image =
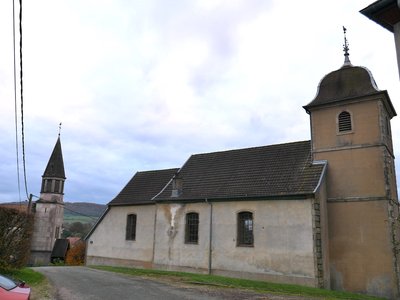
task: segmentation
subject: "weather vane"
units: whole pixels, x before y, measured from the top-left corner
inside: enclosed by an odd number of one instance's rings
[[[59,126],[59,131],[58,135],[60,138],[60,135],[62,123],[60,121]]]
[[[349,59],[349,45],[347,40],[346,33],[347,29],[343,26],[344,40],[343,49],[345,58],[344,65],[351,65],[351,63]]]

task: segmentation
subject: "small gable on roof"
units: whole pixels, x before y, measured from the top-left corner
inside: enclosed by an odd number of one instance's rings
[[[121,191],[108,205],[114,206],[119,205],[146,204],[154,203],[153,202],[152,198],[156,196],[168,183],[179,169],[177,168],[173,168],[171,169],[159,170],[151,171],[137,172],[127,184]]]
[[[323,171],[324,165],[312,163],[310,141],[298,142],[226,151],[192,155],[181,169],[177,175],[181,181],[182,191],[172,194],[173,182],[169,183],[168,187],[155,198],[156,201],[163,201],[213,199],[254,198],[274,196],[281,196],[305,194],[313,193],[319,182]]]

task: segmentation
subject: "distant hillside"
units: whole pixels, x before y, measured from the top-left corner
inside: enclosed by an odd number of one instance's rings
[[[85,223],[89,222],[91,223],[95,223],[99,217],[103,214],[107,206],[105,205],[92,203],[80,202],[65,202],[64,211],[64,222],[68,223],[79,222]]]
[[[107,206],[105,205],[93,203],[79,202],[65,202],[64,211],[69,214],[82,214],[87,216],[100,217],[105,210]]]
[[[78,202],[64,202],[64,222],[67,223],[79,222],[84,223],[95,223],[97,220],[103,213],[107,207],[106,205],[98,204],[94,203]],[[21,202],[0,203],[1,206],[17,209],[21,210],[26,211],[27,207],[27,202],[25,201],[20,203]]]

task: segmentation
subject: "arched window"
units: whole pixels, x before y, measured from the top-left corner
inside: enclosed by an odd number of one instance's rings
[[[245,211],[247,212],[242,212],[238,213],[237,228],[237,245],[240,246],[253,246],[254,241],[253,234],[253,213],[249,212]]]
[[[351,131],[352,129],[351,114],[345,110],[338,115],[338,131],[341,132]]]
[[[136,238],[136,220],[137,218],[135,214],[129,214],[128,216],[127,214],[126,232],[126,240],[135,240]]]
[[[198,242],[198,238],[199,218],[199,214],[197,213],[193,212],[191,213],[187,213],[186,216],[185,236],[185,243],[193,244],[197,244]]]

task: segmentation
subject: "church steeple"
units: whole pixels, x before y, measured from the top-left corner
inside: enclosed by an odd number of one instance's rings
[[[326,181],[327,187],[327,202],[330,273],[331,289],[368,293],[398,299],[398,266],[399,258],[396,250],[398,246],[397,231],[398,202],[394,158],[390,120],[397,114],[386,90],[379,90],[371,73],[366,67],[352,66],[348,57],[349,46],[345,35],[343,48],[345,57],[343,66],[339,69],[329,73],[321,79],[315,98],[304,107],[310,117],[312,153],[314,161],[328,161]],[[373,287],[372,282],[378,281],[385,276],[385,286]],[[370,264],[379,256],[379,264]]]
[[[60,137],[59,135],[45,170],[42,176],[41,199],[42,200],[62,202],[63,201],[61,195],[63,195],[64,189],[65,174],[63,158]]]
[[[56,143],[48,163],[43,175],[43,177],[55,177],[65,179],[65,175],[63,159],[62,152],[61,144],[60,140],[60,136],[59,136]]]
[[[31,244],[31,255],[30,262],[34,265],[41,264],[41,265],[50,263],[51,255],[56,239],[61,238],[64,212],[64,183],[66,179],[65,175],[63,158],[60,137],[60,133],[55,145],[45,170],[42,176],[42,182],[40,195],[40,199],[35,202],[33,211],[34,213],[34,226]]]

